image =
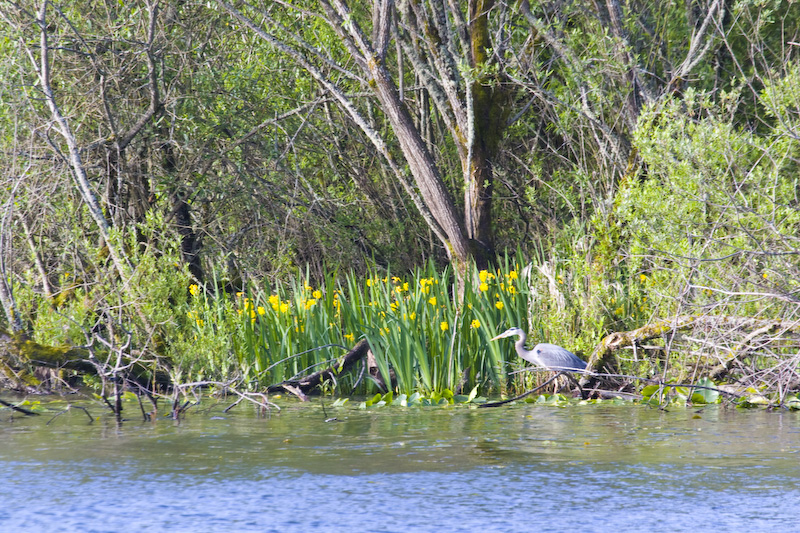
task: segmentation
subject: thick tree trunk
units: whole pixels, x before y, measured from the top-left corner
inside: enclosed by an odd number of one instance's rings
[[[192,227],[190,206],[185,197],[184,191],[178,191],[175,195],[175,200],[174,211],[177,230],[181,239],[181,256],[183,260],[188,266],[190,274],[201,284],[204,280],[204,275],[201,264],[199,252],[200,250],[200,242]]]
[[[447,238],[444,244],[451,259],[456,261],[459,265],[465,265],[471,256],[470,246],[463,227],[456,212],[454,203],[443,182],[436,164],[426,146],[405,105],[400,99],[394,82],[381,62],[370,62],[370,74],[375,84],[377,96],[398,140],[406,160],[422,197]]]
[[[263,23],[257,23],[231,4],[217,0],[229,13],[279,50],[295,59],[335,98],[350,117],[364,132],[386,160],[445,249],[460,277],[473,259],[485,267],[495,255],[491,214],[493,185],[492,161],[496,156],[507,117],[505,88],[490,67],[495,58],[488,55],[494,48],[488,18],[495,0],[470,0],[468,18],[462,12],[463,4],[435,0],[426,6],[415,2],[404,3],[399,14],[393,0],[377,0],[372,4],[371,37],[366,36],[346,0],[321,0],[326,21],[348,51],[372,93],[379,101],[384,119],[396,141],[415,184],[409,184],[402,163],[396,160],[389,143],[358,110],[349,96],[316,63],[332,66],[330,58],[323,56],[318,48],[300,39],[280,39],[271,30],[282,26],[262,11]],[[399,46],[415,66],[456,146],[462,166],[465,207],[462,213],[445,184],[442,171],[425,141],[424,127],[417,127],[398,87],[402,80],[394,80],[386,63],[387,54],[394,28],[399,36],[398,16],[419,41],[421,50],[408,41]],[[460,72],[458,65],[469,62],[472,73]],[[333,66],[337,71],[344,72],[353,67]],[[398,72],[403,73],[401,54],[398,59]]]
[[[462,223],[457,213],[453,199],[446,188],[436,164],[398,91],[397,86],[384,63],[388,45],[395,3],[391,0],[376,3],[374,8],[373,25],[374,42],[369,42],[356,22],[350,9],[343,0],[331,0],[331,2],[323,2],[335,29],[349,45],[357,61],[369,77],[370,85],[382,106],[383,111],[400,145],[401,150],[421,195],[439,229],[437,233],[457,271],[462,275],[466,270],[466,266],[472,257],[472,249]]]
[[[505,129],[508,115],[507,92],[496,76],[490,76],[486,68],[491,62],[488,52],[492,45],[488,22],[488,14],[494,4],[494,0],[469,0],[469,27],[471,64],[477,77],[469,86],[468,109],[469,127],[467,157],[463,162],[465,182],[465,223],[467,236],[472,243],[472,254],[479,268],[486,268],[495,255],[492,221],[493,161],[497,155],[501,137]]]

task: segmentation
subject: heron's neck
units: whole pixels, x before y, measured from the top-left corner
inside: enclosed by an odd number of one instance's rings
[[[525,334],[520,336],[520,337],[515,344],[515,347],[519,354],[520,350],[525,350],[526,338]]]

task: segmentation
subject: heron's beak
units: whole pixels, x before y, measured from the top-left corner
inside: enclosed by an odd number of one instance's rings
[[[505,331],[499,334],[489,341],[493,341],[499,339],[513,336],[518,335],[520,330],[517,328],[512,328],[510,329]]]

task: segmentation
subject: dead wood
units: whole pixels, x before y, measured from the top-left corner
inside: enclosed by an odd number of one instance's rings
[[[37,377],[35,369],[41,367],[65,369],[91,373],[97,372],[94,365],[88,361],[89,352],[84,349],[68,346],[46,346],[27,339],[24,335],[0,331],[0,383],[8,388],[20,391],[27,391],[34,390],[40,386],[41,380]]]
[[[773,347],[785,347],[799,344],[800,322],[792,321],[710,315],[680,315],[672,318],[658,320],[634,330],[609,334],[597,345],[587,364],[587,374],[580,379],[581,385],[590,388],[594,387],[598,380],[605,382],[603,388],[611,388],[622,385],[611,378],[599,378],[596,373],[605,372],[613,375],[620,367],[618,355],[622,349],[629,349],[645,351],[676,349],[672,341],[680,341],[682,335],[693,334],[682,343],[693,343],[701,346],[701,353],[710,359],[715,358],[718,363],[703,373],[713,379],[722,379],[735,372],[738,380],[750,370],[744,360],[754,355],[770,355],[780,364],[780,356],[772,351]],[[665,346],[646,346],[647,342],[656,339],[665,339]],[[784,386],[798,382],[798,375],[785,379]],[[795,363],[791,374],[798,374]],[[775,383],[763,383],[772,387]]]
[[[20,407],[4,400],[0,399],[0,404],[13,410],[24,414],[27,416],[39,416],[39,413]]]
[[[23,335],[0,331],[0,386],[14,390],[29,392],[48,388],[47,380],[48,372],[42,372],[41,369],[69,370],[81,374],[98,375],[99,372],[108,370],[107,365],[98,360],[91,347],[69,346],[48,346],[30,340]],[[156,385],[165,389],[171,385],[169,375],[163,371],[156,371],[155,378],[151,374],[151,369],[142,362],[133,354],[125,353],[126,367],[124,378],[132,383],[136,383],[146,388]]]
[[[320,386],[327,380],[331,380],[335,382],[338,377],[343,374],[350,371],[355,365],[367,357],[370,352],[368,342],[363,338],[344,356],[338,366],[331,366],[325,369],[296,380],[289,380],[272,385],[267,390],[268,393],[275,393],[283,390],[292,394],[304,401],[308,401],[308,395],[319,391]]]
[[[574,379],[568,372],[560,371],[551,377],[545,382],[531,390],[525,392],[517,396],[504,400],[494,402],[490,402],[478,405],[478,408],[489,408],[496,407],[510,403],[524,398],[532,394],[537,392],[556,380],[562,375],[566,376],[574,381]],[[583,391],[579,384],[578,386],[581,391],[581,395],[583,398]]]

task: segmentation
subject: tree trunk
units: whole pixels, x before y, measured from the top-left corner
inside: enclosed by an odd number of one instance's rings
[[[0,269],[0,302],[2,304],[7,320],[11,327],[13,333],[17,334],[23,332],[23,325],[12,294],[10,287],[7,282],[5,271]]]
[[[115,267],[120,276],[126,279],[129,270],[126,256],[112,239],[110,233],[111,227],[104,214],[90,183],[77,141],[67,120],[62,113],[57,103],[51,82],[51,69],[48,40],[48,25],[46,19],[48,2],[43,0],[39,12],[39,17],[36,21],[40,30],[40,59],[38,64],[30,50],[30,58],[37,72],[42,92],[46,103],[51,112],[53,120],[56,124],[57,129],[64,139],[67,145],[67,156],[72,174],[82,198],[86,205],[102,236]]]
[[[451,260],[455,261],[461,272],[471,257],[471,250],[463,227],[458,218],[453,200],[445,187],[437,166],[426,146],[405,105],[400,99],[394,82],[381,62],[370,62],[370,75],[375,84],[377,96],[397,138],[422,197],[447,238],[443,243]]]
[[[472,254],[479,268],[486,268],[495,255],[492,221],[493,161],[497,156],[500,140],[505,129],[508,116],[507,93],[501,80],[490,74],[487,68],[493,60],[486,53],[492,46],[487,14],[494,4],[494,0],[470,0],[469,11],[470,58],[475,78],[469,86],[471,96],[468,100],[468,118],[470,129],[467,141],[467,158],[462,162],[465,178],[465,222],[467,235],[472,245]]]

